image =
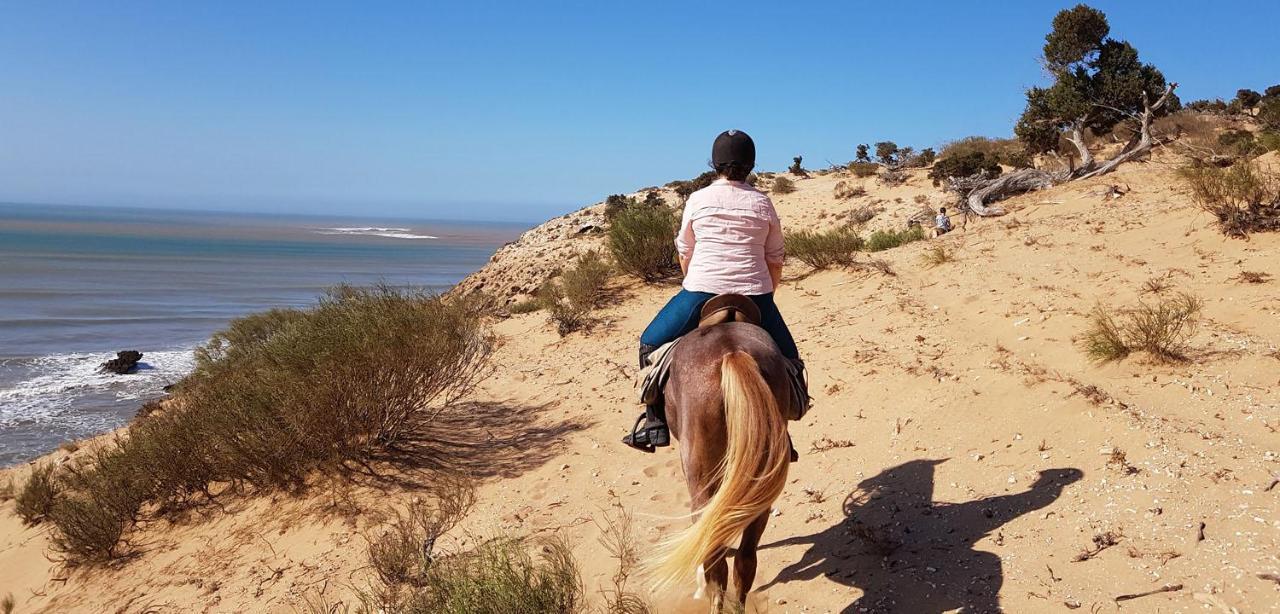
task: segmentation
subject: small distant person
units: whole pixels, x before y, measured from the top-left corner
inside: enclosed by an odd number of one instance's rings
[[[937,215],[935,219],[935,237],[944,235],[952,230],[952,224],[945,207],[940,207]]]

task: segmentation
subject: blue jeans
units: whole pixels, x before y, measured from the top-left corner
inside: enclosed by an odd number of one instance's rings
[[[660,311],[641,336],[641,345],[656,347],[676,339],[694,330],[697,326],[701,309],[705,303],[716,295],[711,293],[690,291],[682,288]],[[773,293],[748,297],[761,309],[761,325],[771,336],[784,356],[793,360],[799,358],[798,348],[773,299]]]

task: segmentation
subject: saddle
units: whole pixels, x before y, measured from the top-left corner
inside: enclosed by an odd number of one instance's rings
[[[714,297],[705,303],[700,312],[698,329],[706,328],[730,322],[740,322],[760,326],[763,317],[759,308],[749,297],[738,294],[723,294]],[[684,337],[656,348],[646,360],[650,370],[643,378],[640,388],[640,400],[642,404],[653,405],[658,402],[670,374],[672,350]],[[786,417],[792,420],[799,420],[808,409],[809,399],[805,378],[801,366],[788,363],[793,398],[792,407],[795,413]]]

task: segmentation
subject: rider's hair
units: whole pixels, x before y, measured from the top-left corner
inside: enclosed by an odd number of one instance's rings
[[[946,209],[945,207],[940,207],[939,209],[939,213],[945,213]]]
[[[740,182],[746,181],[752,170],[752,167],[745,167],[740,164],[734,163],[727,163],[714,166],[714,169],[718,175],[727,179]]]

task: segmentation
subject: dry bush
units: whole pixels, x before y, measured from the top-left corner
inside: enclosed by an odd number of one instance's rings
[[[1120,326],[1115,320],[1114,316],[1107,308],[1100,304],[1095,307],[1090,316],[1090,326],[1086,331],[1082,341],[1085,352],[1092,360],[1099,362],[1105,362],[1123,359],[1131,353],[1131,349],[1125,341]]]
[[[913,225],[906,229],[898,231],[875,231],[868,238],[866,242],[866,250],[873,252],[894,248],[912,242],[925,239],[925,233],[922,227],[918,225]]]
[[[436,541],[460,522],[471,509],[475,501],[474,488],[463,482],[450,482],[437,489],[438,501],[431,503],[418,499],[411,502],[404,514],[396,512],[396,520],[379,535],[369,540],[367,554],[370,565],[384,585],[395,587],[404,584],[420,588],[426,584],[430,566],[434,559]]]
[[[1203,304],[1199,298],[1185,293],[1179,293],[1153,304],[1142,302],[1135,308],[1123,311],[1117,317],[1102,305],[1096,306],[1092,314],[1090,328],[1086,331],[1083,342],[1086,354],[1095,361],[1105,362],[1124,358],[1134,351],[1144,351],[1156,359],[1170,362],[1184,360],[1188,341],[1195,333]]]
[[[851,162],[848,166],[849,170],[857,177],[862,178],[870,177],[876,175],[879,171],[880,165],[873,162]]]
[[[866,196],[867,192],[865,188],[861,185],[850,182],[840,181],[834,186],[833,195],[837,200],[846,200],[852,198]]]
[[[878,210],[864,206],[848,211],[846,218],[849,225],[859,225],[864,224],[874,218],[879,212]]]
[[[923,254],[923,262],[930,268],[939,266],[955,260],[954,254],[943,247],[939,245],[932,248]]]
[[[1160,294],[1172,287],[1167,278],[1165,277],[1153,277],[1145,281],[1142,286],[1142,293]]]
[[[889,186],[896,186],[905,183],[909,177],[905,171],[897,168],[887,168],[879,175],[878,180],[882,185]]]
[[[1252,161],[1241,160],[1226,169],[1208,165],[1195,165],[1182,168],[1180,173],[1190,186],[1194,197],[1200,207],[1214,216],[1222,232],[1229,236],[1245,238],[1252,232],[1280,230],[1280,176]]]
[[[558,333],[562,336],[585,327],[589,321],[589,314],[604,298],[605,288],[612,273],[611,268],[597,252],[591,250],[579,256],[577,264],[561,274],[559,286],[553,283],[545,284],[539,292],[539,297],[548,308],[550,321],[556,325]]]
[[[665,207],[629,207],[618,214],[611,224],[608,233],[608,246],[614,261],[619,269],[650,283],[670,277],[679,270],[674,242],[679,220],[673,210]]]
[[[2,484],[0,484],[0,503],[6,502],[15,498],[16,494],[16,490],[12,476],[8,476]]]
[[[631,577],[639,568],[641,557],[634,534],[632,514],[624,510],[620,510],[618,517],[606,516],[603,524],[596,522],[601,534],[599,541],[617,562],[617,568],[611,577],[611,586],[601,590],[605,603],[603,610],[606,614],[650,614],[654,609],[643,596],[630,590],[628,586]]]
[[[785,252],[790,256],[803,262],[814,269],[825,269],[835,266],[848,266],[854,263],[857,252],[863,249],[864,243],[854,230],[848,227],[841,227],[825,231],[784,231]]]
[[[1258,284],[1267,283],[1271,276],[1269,273],[1252,271],[1241,271],[1236,278],[1240,283]]]
[[[787,177],[783,176],[778,176],[773,179],[770,188],[770,192],[777,194],[788,194],[796,191],[796,187],[793,181]]]
[[[574,303],[589,308],[597,308],[604,296],[604,291],[612,273],[611,267],[599,253],[594,250],[589,250],[579,256],[575,266],[565,271],[561,277],[561,287],[565,298]]]
[[[545,301],[540,297],[535,297],[513,304],[509,309],[510,314],[525,314],[535,312],[546,307]]]
[[[276,333],[299,321],[305,316],[301,310],[289,308],[278,308],[251,314],[231,320],[226,329],[214,333],[208,342],[194,350],[197,372],[220,360],[236,360],[239,353],[247,354],[267,341]]]
[[[1189,110],[1183,110],[1155,119],[1152,124],[1152,134],[1157,137],[1168,139],[1175,138],[1197,150],[1211,150],[1217,146],[1220,120]]]
[[[58,485],[53,475],[55,467],[52,463],[43,463],[34,467],[23,487],[19,490],[15,499],[15,510],[18,515],[26,524],[31,525],[37,524],[47,517],[58,494]]]

